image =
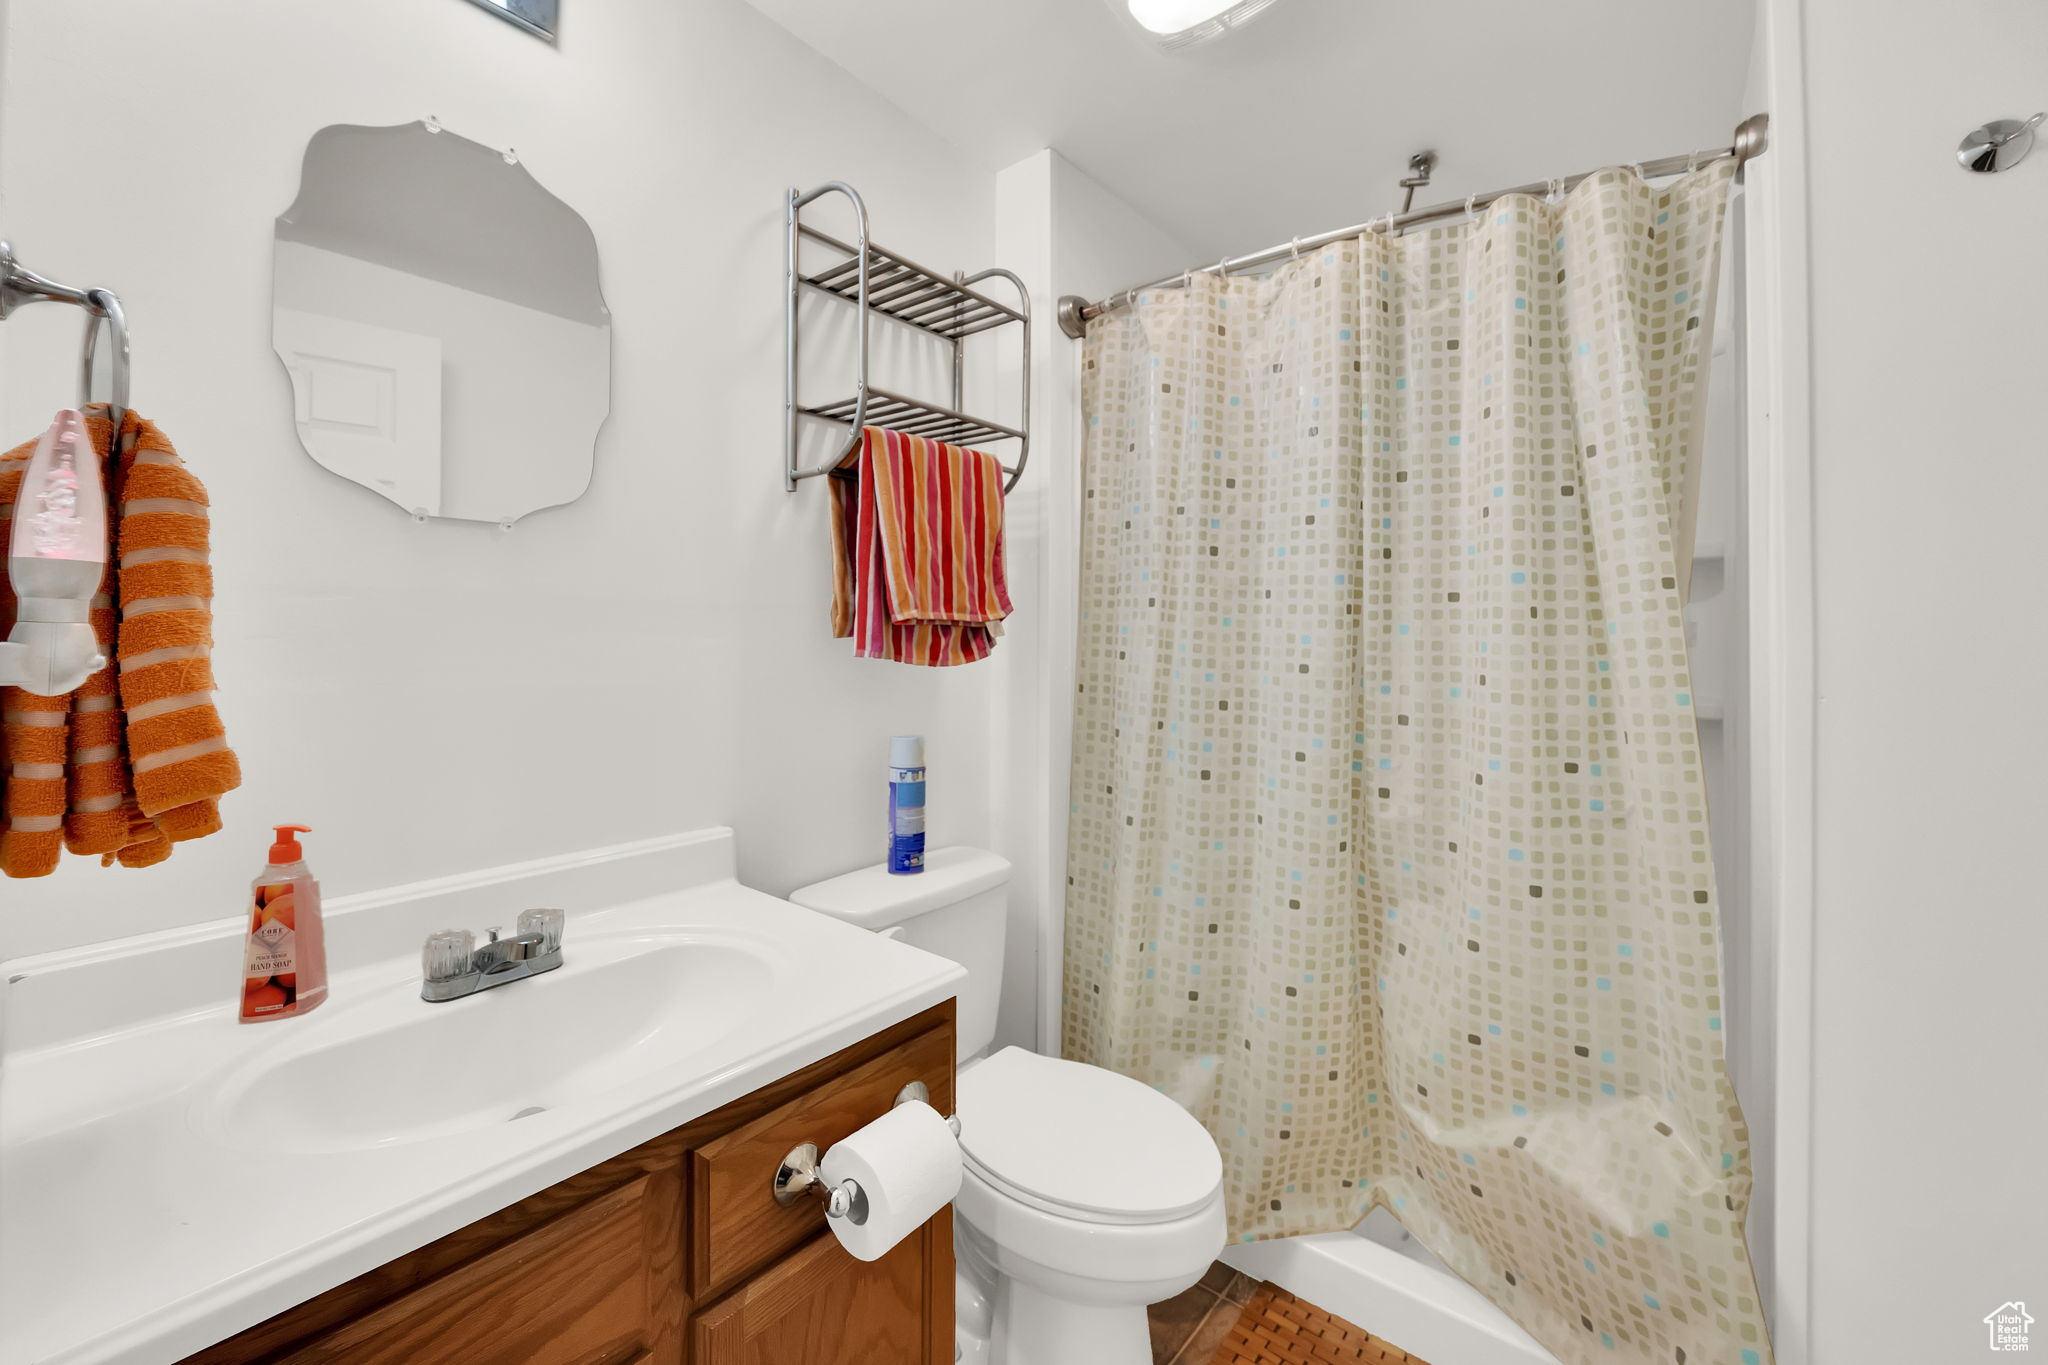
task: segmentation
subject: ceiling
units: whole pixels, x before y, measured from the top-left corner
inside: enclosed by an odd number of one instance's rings
[[[1202,256],[1237,254],[1377,216],[1398,207],[1408,155],[1432,147],[1440,156],[1435,182],[1417,195],[1418,205],[1619,162],[1650,159],[1728,143],[1742,110],[1754,0],[1567,0],[1545,5],[1522,0],[1282,0],[1237,34],[1179,54],[1160,51],[1105,0],[749,0],[758,9],[995,170],[1050,145]]]

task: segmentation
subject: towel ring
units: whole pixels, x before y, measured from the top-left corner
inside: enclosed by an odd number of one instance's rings
[[[101,288],[81,289],[50,280],[20,264],[10,243],[0,240],[0,320],[8,316],[13,309],[27,303],[44,301],[66,303],[81,308],[87,315],[87,327],[80,358],[79,407],[89,405],[100,328],[103,321],[113,335],[111,416],[116,433],[128,410],[130,391],[130,347],[125,314],[117,294]]]
[[[104,289],[93,288],[87,291],[87,323],[80,364],[80,408],[90,403],[98,342],[103,321],[112,337],[111,365],[112,379],[109,413],[112,433],[110,444],[116,442],[130,405],[130,341],[123,308],[117,296]]]

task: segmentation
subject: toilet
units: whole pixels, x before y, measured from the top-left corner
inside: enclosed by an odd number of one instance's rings
[[[1009,862],[993,852],[956,846],[929,853],[923,873],[891,876],[880,864],[802,888],[789,897],[799,905],[952,959],[969,971],[957,1000],[958,1066],[956,1097],[965,1174],[955,1205],[959,1360],[973,1365],[1150,1365],[1147,1307],[1193,1286],[1214,1261],[1226,1241],[1220,1154],[1206,1130],[1178,1104],[1148,1085],[1103,1069],[1011,1047],[987,1056],[994,1037],[1004,949]]]

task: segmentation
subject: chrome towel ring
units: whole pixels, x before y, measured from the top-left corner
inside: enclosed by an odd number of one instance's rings
[[[111,367],[112,392],[108,412],[117,433],[130,405],[130,341],[124,310],[117,294],[102,288],[79,288],[53,281],[21,265],[10,242],[0,241],[0,320],[6,319],[17,307],[36,302],[60,302],[81,308],[87,315],[87,328],[81,353],[79,373],[79,407],[90,403],[98,343],[103,323],[112,336]]]

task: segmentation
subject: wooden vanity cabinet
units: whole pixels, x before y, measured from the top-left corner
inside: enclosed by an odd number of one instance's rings
[[[801,1141],[827,1146],[887,1111],[898,1089],[912,1080],[924,1081],[941,1113],[953,1110],[954,1006],[950,1001],[191,1356],[182,1365],[947,1365],[953,1360],[953,1250],[950,1208],[874,1263],[858,1262],[829,1234],[820,1202],[777,1206],[769,1185],[780,1156]]]

